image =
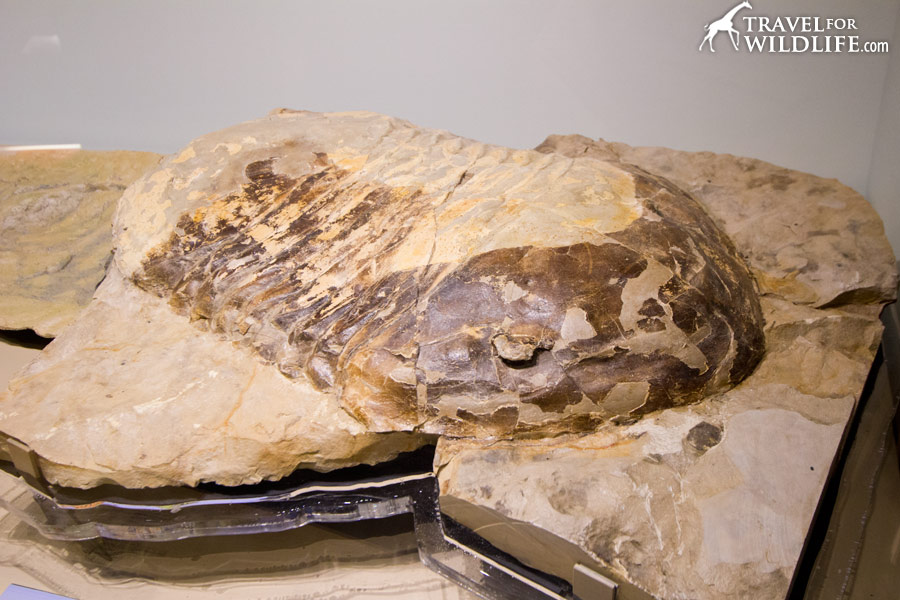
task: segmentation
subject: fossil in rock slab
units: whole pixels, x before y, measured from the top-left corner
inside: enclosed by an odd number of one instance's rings
[[[377,431],[424,426],[426,431],[459,435],[504,434],[546,427],[585,428],[593,419],[637,414],[688,402],[733,385],[753,369],[763,350],[760,313],[752,280],[730,243],[692,198],[669,183],[633,167],[491,147],[373,115],[321,115],[287,112],[257,124],[250,147],[228,130],[161,169],[166,179],[198,178],[125,199],[118,230],[141,227],[130,219],[134,203],[154,218],[170,205],[180,211],[127,261],[130,278],[141,288],[167,299],[173,308],[201,325],[252,348],[289,378],[307,378],[320,390],[335,390],[350,413]],[[342,141],[334,146],[311,133],[325,127]],[[210,144],[236,146],[223,160]]]
[[[114,226],[115,264],[81,327],[57,340],[10,388],[0,406],[0,430],[20,438],[54,466],[57,478],[84,486],[106,479],[136,485],[212,480],[230,484],[281,476],[299,464],[333,468],[346,448],[346,463],[382,460],[425,440],[422,433],[477,437],[588,431],[605,420],[631,420],[648,412],[692,402],[735,385],[752,371],[764,353],[763,320],[753,278],[728,239],[693,199],[670,182],[630,165],[490,146],[373,113],[323,114],[278,110],[266,118],[201,137],[130,187],[120,201]],[[166,447],[123,452],[129,436],[150,440],[164,432]],[[170,372],[174,365],[202,365],[192,377]],[[266,405],[265,394],[276,388],[286,397]],[[92,373],[88,381],[69,386],[73,373]],[[72,445],[87,436],[93,440],[90,453]],[[173,343],[191,331],[201,342]],[[361,433],[383,437],[349,445]],[[202,390],[207,383],[218,391],[214,400]],[[403,433],[397,444],[381,443]],[[227,391],[216,382],[231,378]]]

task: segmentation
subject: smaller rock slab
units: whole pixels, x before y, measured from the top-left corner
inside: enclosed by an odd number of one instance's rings
[[[755,159],[654,148],[639,148],[576,136],[551,136],[539,150],[618,161],[658,174],[689,191],[731,237],[738,252],[748,261],[762,293],[766,354],[752,375],[734,388],[693,405],[652,413],[636,423],[604,426],[594,433],[537,440],[466,440],[441,438],[436,459],[444,511],[527,563],[568,579],[573,563],[589,564],[626,585],[625,593],[636,587],[654,597],[709,599],[740,597],[781,599],[786,596],[830,468],[863,387],[883,331],[878,316],[883,303],[895,299],[897,280],[894,258],[877,214],[862,197],[838,182],[784,169]]]
[[[529,564],[568,579],[572,563],[589,564],[658,598],[710,599],[740,597],[779,599],[785,598],[833,459],[864,382],[880,338],[881,326],[878,320],[837,310],[800,308],[780,300],[764,300],[769,352],[755,373],[736,388],[698,404],[654,413],[627,427],[608,426],[591,435],[525,441],[439,440],[437,459],[443,511]]]
[[[0,329],[33,329],[41,336],[54,337],[89,303],[93,292],[102,279],[111,258],[112,242],[111,224],[117,201],[127,186],[159,161],[160,155],[146,152],[54,151],[0,153]]]

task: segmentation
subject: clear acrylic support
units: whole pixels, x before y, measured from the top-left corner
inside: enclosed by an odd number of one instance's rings
[[[308,472],[298,473],[282,481],[232,488],[210,485],[193,488],[169,488],[135,491],[109,486],[86,491],[49,486],[39,491],[17,476],[13,467],[5,464],[0,505],[47,538],[72,541],[102,538],[145,542],[168,541],[205,536],[249,534],[284,531],[312,523],[332,523],[384,518],[412,512],[420,559],[426,566],[474,594],[486,599],[575,600],[570,583],[528,568],[440,512],[438,483],[427,454],[421,451],[376,468],[360,467],[325,474]]]

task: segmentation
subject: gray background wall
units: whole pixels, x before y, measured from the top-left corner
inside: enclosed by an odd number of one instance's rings
[[[737,3],[731,0],[481,1],[472,0],[418,1],[90,1],[0,1],[0,144],[77,142],[94,149],[140,149],[171,153],[199,134],[262,115],[277,106],[318,110],[371,109],[488,142],[531,148],[551,133],[575,133],[638,144],[735,153],[839,179],[869,197],[880,211],[895,247],[900,249],[900,45],[898,0],[752,0],[753,10],[741,14],[808,15],[856,18],[862,39],[892,41],[891,53],[870,55],[754,54],[732,51],[723,33],[717,39],[718,53],[698,52],[704,26]]]

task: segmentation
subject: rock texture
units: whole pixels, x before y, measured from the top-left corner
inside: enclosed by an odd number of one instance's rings
[[[325,469],[388,458],[440,436],[436,461],[445,511],[532,565],[569,579],[573,562],[583,562],[657,598],[785,597],[818,499],[880,339],[879,310],[896,290],[895,263],[877,217],[864,200],[841,184],[748,159],[594,142],[578,136],[549,138],[536,153],[488,146],[371,113],[321,114],[284,111],[201,138],[131,186],[120,201],[115,223],[115,260],[89,308],[0,396],[0,429],[34,448],[49,480],[86,487],[107,481],[139,486],[215,481],[232,484],[282,476],[298,466]]]
[[[201,331],[171,311],[166,302],[137,290],[113,267],[83,314],[12,382],[0,405],[3,431],[26,441],[39,456],[47,480],[84,488],[110,482],[134,488],[214,481],[231,486],[284,475],[299,467],[327,469],[353,464],[381,462],[429,441],[424,436],[404,432],[389,434],[372,433],[341,409],[336,397],[320,394],[306,381],[288,379],[259,361],[249,350],[232,345],[213,333]]]
[[[159,161],[160,155],[142,152],[42,151],[36,152],[0,153],[0,329],[32,329],[42,336],[53,337],[76,318],[80,310],[88,304],[110,261],[112,248],[111,222],[117,201],[126,187]]]
[[[894,297],[897,282],[894,261],[877,216],[862,198],[837,182],[790,171],[750,159],[594,142],[578,136],[553,136],[540,147],[542,151],[620,159],[657,171],[688,189],[733,238],[739,252],[746,257],[761,284],[767,353],[753,374],[734,388],[693,405],[655,413],[633,424],[603,426],[593,433],[527,441],[441,439],[437,458],[444,510],[529,563],[569,579],[573,562],[586,563],[657,598],[785,598],[831,464],[862,389],[880,340],[880,304]]]
[[[107,479],[134,486],[212,480],[227,484],[281,476],[299,464],[317,463],[320,468],[386,458],[425,439],[420,432],[464,436],[536,434],[591,430],[608,419],[629,419],[662,408],[686,404],[734,386],[754,369],[763,352],[762,316],[752,278],[730,242],[694,200],[667,181],[627,165],[489,146],[372,113],[323,114],[284,111],[198,139],[131,186],[121,198],[115,222],[115,267],[82,322],[51,345],[45,356],[14,382],[0,405],[0,429],[28,443],[46,462],[48,475],[69,485],[88,485]],[[327,444],[316,423],[334,437]]]

